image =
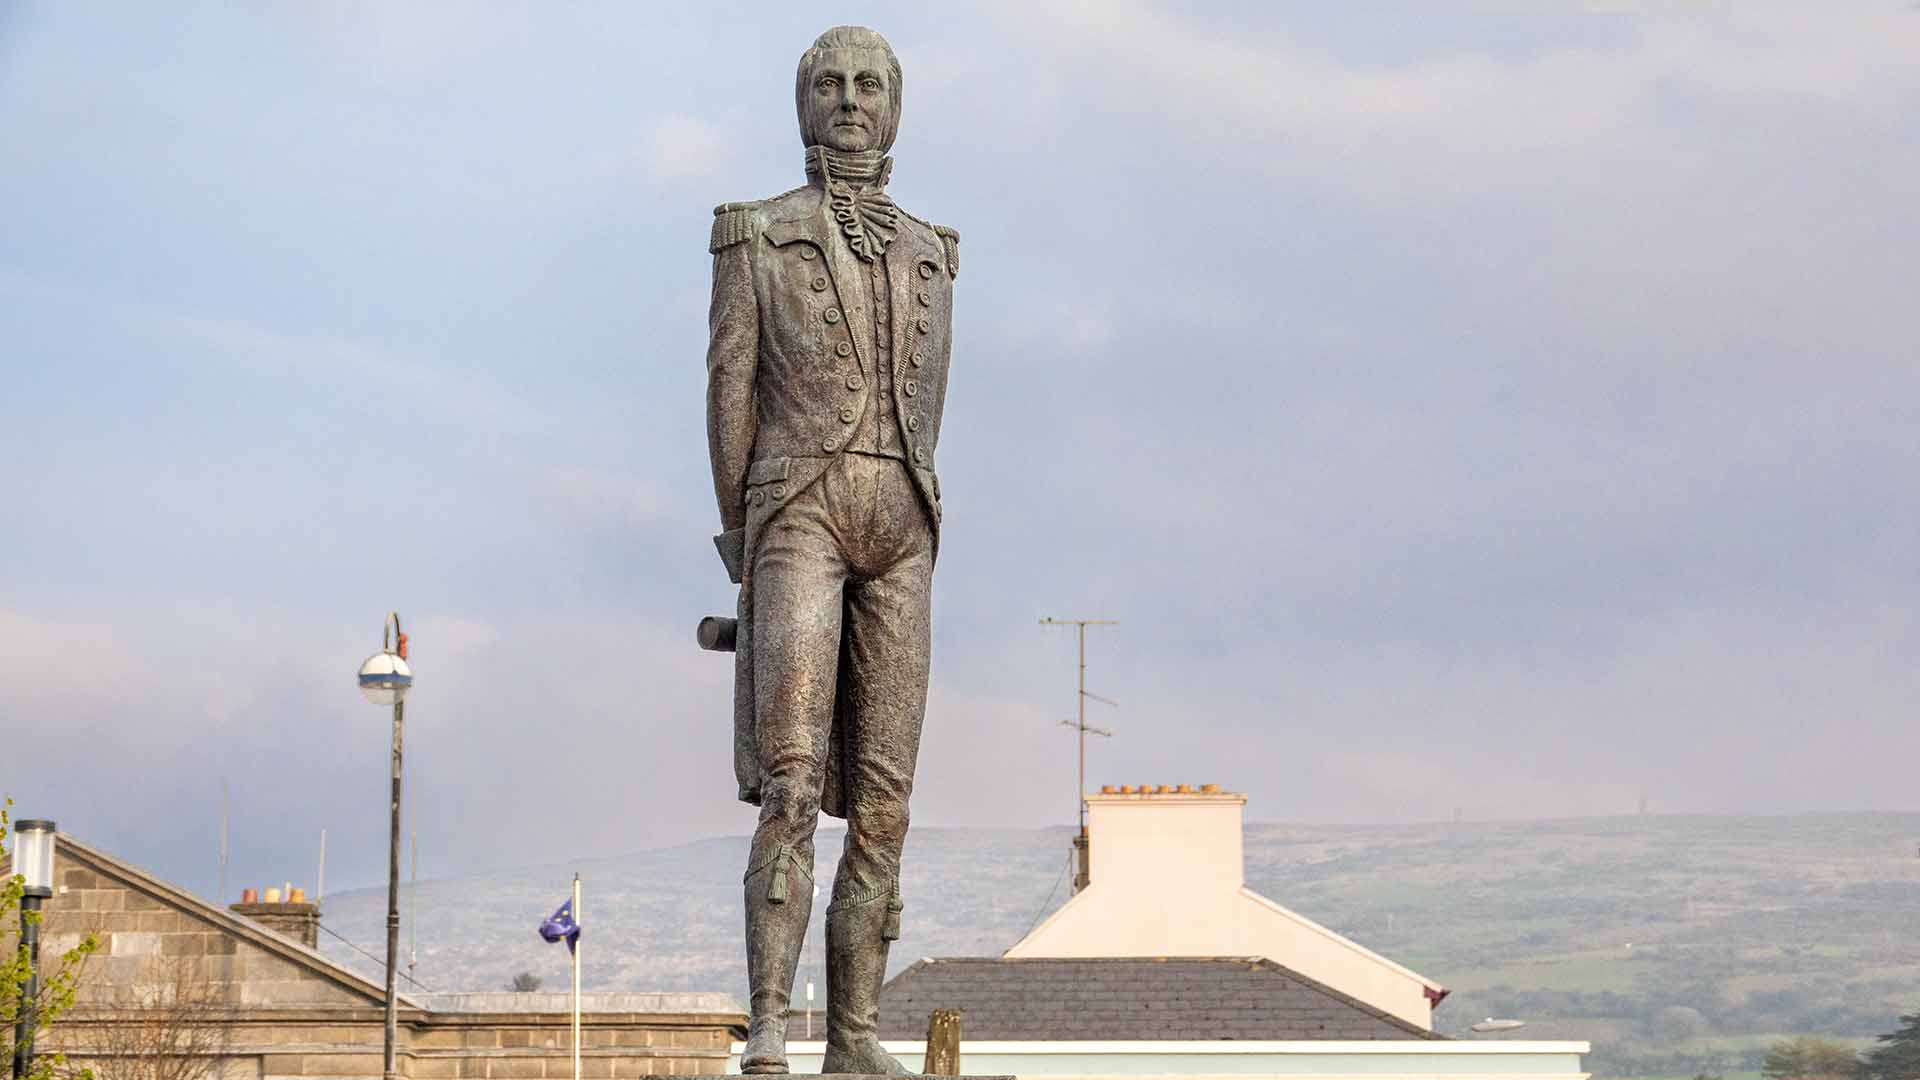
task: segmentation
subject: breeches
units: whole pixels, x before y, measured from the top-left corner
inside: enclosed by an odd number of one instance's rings
[[[780,861],[783,854],[809,873],[837,700],[847,839],[834,886],[835,901],[862,902],[895,888],[924,713],[930,658],[930,593],[934,549],[928,516],[903,461],[843,452],[820,478],[769,522],[756,540],[752,569],[755,722],[763,788],[750,868]]]

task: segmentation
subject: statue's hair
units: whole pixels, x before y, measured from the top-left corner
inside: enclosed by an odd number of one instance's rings
[[[879,150],[890,150],[897,133],[901,109],[903,77],[899,61],[891,46],[881,34],[867,27],[846,25],[834,27],[822,33],[800,59],[796,75],[796,105],[803,143],[810,148],[819,142],[817,134],[810,129],[808,104],[814,69],[828,50],[870,50],[882,53],[886,59],[889,75],[889,94],[892,106],[891,116],[881,136]]]

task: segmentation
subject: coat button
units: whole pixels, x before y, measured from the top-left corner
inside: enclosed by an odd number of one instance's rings
[[[806,261],[812,261],[817,258],[818,252],[811,246],[803,245],[800,249],[799,253],[801,258]]]
[[[933,268],[931,264],[922,262],[918,268],[920,276],[924,279],[930,279],[933,275]]]
[[[828,285],[827,277],[821,276],[816,276],[812,279],[811,286],[814,291],[825,291]]]
[[[846,386],[849,391],[856,391],[862,389],[864,383],[861,377],[857,372],[848,376],[846,380]]]
[[[831,453],[835,451],[837,447],[836,441],[833,438],[829,437],[822,440],[822,449],[824,452]]]
[[[840,416],[842,423],[851,424],[856,420],[856,412],[850,405],[842,408]]]
[[[925,317],[921,317],[915,324],[919,332],[924,335],[930,332],[931,325],[930,320]]]
[[[835,350],[837,355],[844,358],[850,355],[852,351],[852,347],[849,342],[843,341],[838,343]]]
[[[909,379],[904,382],[903,389],[906,395],[913,398],[917,393],[917,381]]]
[[[840,311],[836,308],[829,307],[824,313],[823,317],[826,323],[830,325],[839,323],[842,316]]]
[[[783,499],[787,493],[787,489],[785,483],[776,483],[772,489],[772,497],[776,500]]]
[[[930,306],[931,302],[931,296],[928,290],[922,289],[917,294],[917,299],[922,306]]]
[[[917,368],[922,366],[925,358],[921,352],[915,351],[910,358],[910,362],[913,367]]]
[[[919,417],[916,415],[911,415],[907,418],[906,425],[908,432],[918,431],[919,423]]]
[[[764,489],[757,489],[751,493],[750,502],[756,506],[764,504],[766,495]]]
[[[924,463],[926,459],[926,452],[924,447],[914,449],[913,456],[916,463]]]

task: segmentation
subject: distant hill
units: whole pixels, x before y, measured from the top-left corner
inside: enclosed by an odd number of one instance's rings
[[[1439,1029],[1453,1035],[1486,1016],[1525,1018],[1529,1025],[1515,1037],[1592,1039],[1594,1071],[1614,1075],[1750,1069],[1767,1040],[1790,1033],[1860,1038],[1893,1029],[1898,1013],[1920,1010],[1920,814],[1825,814],[1775,817],[1648,817],[1402,826],[1248,825],[1245,845],[1248,886],[1454,989],[1436,1015]],[[584,875],[584,985],[605,990],[712,989],[745,996],[740,885],[747,839],[737,836],[583,862],[420,884],[417,898],[418,980],[434,990],[501,989],[520,971],[533,971],[557,989],[568,977],[564,949],[541,942],[534,928],[564,898],[574,869]],[[997,955],[1067,897],[1065,869],[1070,830],[914,829],[903,880],[905,935],[891,953],[895,971],[922,956]],[[384,889],[328,896],[325,926],[377,954],[384,937]],[[822,831],[813,945],[802,966],[820,980],[820,926],[842,834]],[[371,974],[378,965],[324,934],[323,952]]]

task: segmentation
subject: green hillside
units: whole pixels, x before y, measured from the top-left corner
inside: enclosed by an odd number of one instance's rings
[[[1862,1038],[1892,1029],[1897,1013],[1920,1010],[1920,814],[1833,814],[1786,817],[1633,817],[1545,822],[1337,829],[1251,826],[1248,839],[1249,885],[1454,988],[1440,1015],[1449,1030],[1489,1015],[1527,1019],[1524,1037],[1591,1039],[1597,1073],[1691,1073],[1755,1067],[1764,1044],[1786,1033]]]
[[[1819,1034],[1859,1040],[1893,1028],[1896,1016],[1920,1005],[1920,814],[1831,814],[1785,817],[1630,817],[1538,822],[1346,827],[1249,824],[1246,837],[1247,885],[1453,989],[1435,1017],[1442,1032],[1464,1036],[1470,1023],[1492,1015],[1528,1021],[1513,1037],[1591,1039],[1597,1075],[1671,1075],[1752,1070],[1767,1042],[1784,1035]],[[566,954],[539,941],[533,927],[557,903],[574,868],[587,880],[586,984],[595,989],[711,989],[744,995],[739,884],[745,838],[728,838],[622,856],[422,884],[418,899],[419,981],[435,990],[500,988],[519,970],[563,982]],[[993,955],[1066,898],[1061,880],[1068,830],[927,829],[912,834],[904,876],[906,933],[891,956],[896,970],[922,956]],[[326,926],[365,946],[380,940],[384,893],[366,890],[327,898]],[[822,832],[819,883],[829,891],[838,835]],[[329,955],[364,968],[369,962],[333,938],[322,938]],[[818,943],[802,964],[819,977]]]

